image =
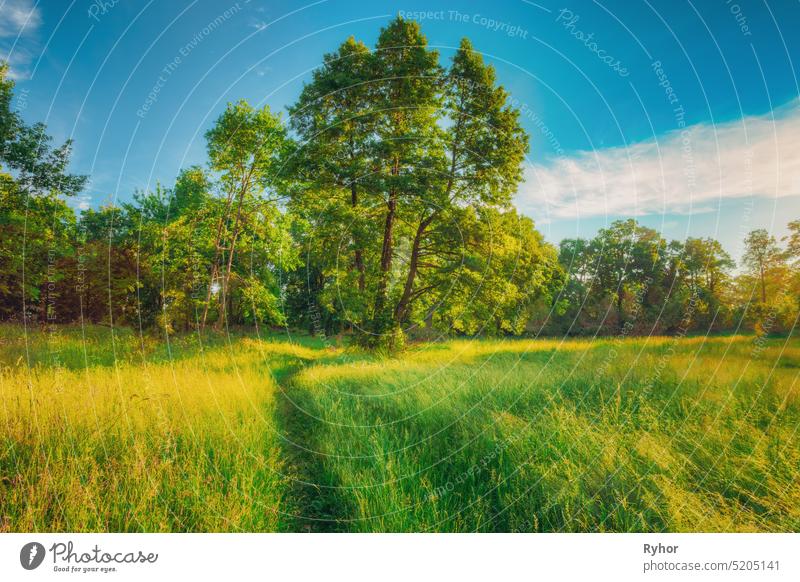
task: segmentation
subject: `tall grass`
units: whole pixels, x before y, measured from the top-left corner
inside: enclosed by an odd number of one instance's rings
[[[336,500],[329,518],[337,529],[364,531],[791,531],[800,530],[800,450],[798,446],[798,371],[800,352],[796,341],[772,340],[760,351],[749,337],[681,339],[660,338],[601,341],[455,342],[423,348],[397,361],[313,366],[302,371],[294,381],[305,397],[304,407],[318,418],[308,430],[316,435],[328,499]]]
[[[4,531],[317,531],[797,531],[800,527],[800,386],[800,346],[795,339],[774,339],[762,344],[749,337],[602,340],[458,341],[415,347],[399,358],[384,359],[349,350],[326,348],[321,341],[245,336],[148,340],[122,330],[66,328],[50,334],[0,327],[0,528]]]
[[[230,345],[222,338],[205,347],[191,337],[166,345],[151,339],[143,340],[126,331],[98,328],[61,330],[56,333],[24,333],[20,327],[4,327],[0,342],[0,530],[155,531],[269,531],[290,528],[292,508],[285,497],[290,477],[280,455],[280,438],[273,421],[276,385],[272,374],[301,360],[311,351],[298,345],[236,338]]]

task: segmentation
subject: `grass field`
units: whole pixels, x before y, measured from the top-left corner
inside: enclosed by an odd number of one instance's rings
[[[0,332],[0,531],[800,531],[800,340],[744,337],[581,340],[455,341],[412,347],[401,358],[383,359],[307,337],[212,336],[203,344],[193,335],[160,342],[125,330],[62,328],[50,333],[5,325]]]

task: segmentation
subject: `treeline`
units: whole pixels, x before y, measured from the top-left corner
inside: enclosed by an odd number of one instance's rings
[[[615,222],[592,239],[566,239],[560,243],[559,262],[570,277],[555,306],[556,316],[545,327],[549,333],[596,334],[683,334],[691,332],[754,331],[761,333],[785,333],[794,328],[798,315],[798,299],[800,295],[800,221],[790,222],[785,248],[764,229],[751,231],[742,243],[744,251],[739,268],[719,242],[711,238],[688,238],[684,241],[667,241],[655,230],[645,227],[631,219]]]
[[[71,143],[53,147],[43,125],[27,126],[11,107],[13,84],[0,67],[0,203],[0,317],[6,321],[72,322],[87,321],[175,331],[245,324],[301,327],[318,334],[351,333],[364,345],[400,347],[407,336],[626,333],[740,330],[787,331],[797,315],[800,222],[793,222],[785,249],[764,230],[750,233],[740,271],[716,240],[664,241],[657,232],[630,221],[617,222],[591,240],[565,240],[558,249],[545,242],[531,220],[516,213],[511,201],[520,181],[529,139],[495,74],[465,39],[446,68],[415,24],[398,18],[382,30],[374,50],[351,38],[325,58],[290,110],[287,124],[267,108],[256,109],[243,101],[229,105],[206,134],[208,164],[182,170],[174,185],[132,195],[132,201],[74,213],[66,201],[84,187],[86,178],[66,173]]]

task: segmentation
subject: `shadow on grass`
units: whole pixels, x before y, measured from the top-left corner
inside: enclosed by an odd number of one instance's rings
[[[244,339],[290,344],[311,349],[322,349],[324,342],[307,334],[295,333],[289,335],[271,330],[256,331],[239,327],[224,331],[206,330],[202,332],[184,332],[166,335],[153,331],[142,333],[132,328],[91,325],[83,326],[75,324],[57,326],[48,331],[36,326],[25,327],[13,324],[1,324],[0,329],[0,365],[12,367],[26,366],[32,368],[58,368],[73,371],[78,371],[90,368],[107,368],[125,365],[168,365],[222,350],[229,350],[231,354],[235,353],[235,344]]]

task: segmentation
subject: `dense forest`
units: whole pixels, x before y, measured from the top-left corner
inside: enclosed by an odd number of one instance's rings
[[[447,67],[429,47],[417,24],[398,18],[383,29],[373,50],[351,37],[325,59],[284,117],[243,101],[229,104],[206,134],[207,164],[184,169],[173,184],[121,197],[130,201],[76,212],[68,202],[86,186],[86,177],[68,173],[71,142],[56,147],[43,124],[28,125],[13,108],[14,84],[3,65],[0,79],[0,321],[58,323],[84,321],[167,331],[214,329],[243,324],[302,328],[316,334],[350,334],[364,345],[399,347],[408,339],[453,335],[632,334],[746,331],[786,333],[796,324],[800,291],[800,219],[789,223],[789,236],[780,241],[762,229],[748,234],[739,266],[718,242],[708,237],[671,241],[631,219],[614,222],[591,239],[563,240],[557,248],[545,241],[531,220],[517,213],[511,201],[522,179],[529,138],[495,73],[465,39]]]

